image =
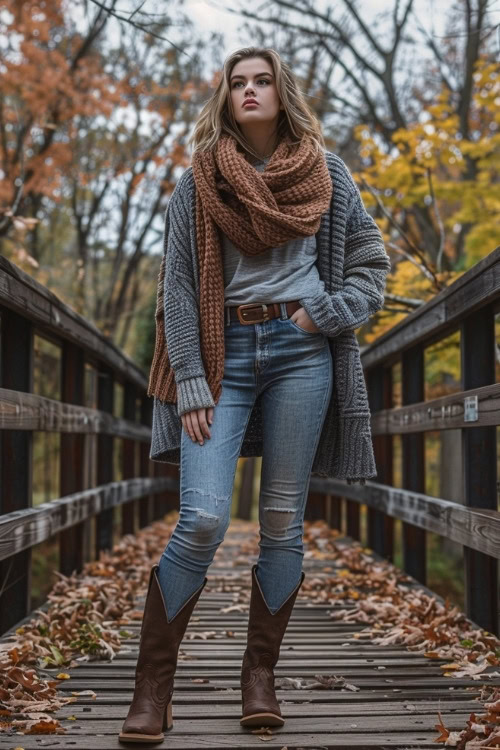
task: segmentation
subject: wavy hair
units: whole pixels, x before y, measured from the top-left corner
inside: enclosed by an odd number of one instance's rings
[[[189,144],[193,143],[193,153],[213,149],[223,132],[232,135],[243,148],[247,152],[258,158],[259,156],[246,140],[234,116],[230,93],[230,79],[234,66],[241,60],[260,57],[266,60],[272,67],[279,99],[284,108],[280,112],[277,128],[278,141],[287,134],[292,138],[292,142],[300,143],[303,137],[307,137],[320,149],[325,147],[321,124],[307,103],[294,75],[288,64],[282,60],[279,54],[273,48],[245,47],[234,52],[225,59],[221,77],[213,94],[203,106],[193,132],[189,140]]]

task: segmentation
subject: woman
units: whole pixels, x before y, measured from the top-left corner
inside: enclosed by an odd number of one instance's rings
[[[151,458],[180,465],[180,518],[158,565],[151,570],[142,628],[134,697],[119,739],[158,742],[172,725],[172,692],[178,649],[193,609],[207,581],[205,575],[228,526],[238,456],[262,455],[259,557],[251,572],[252,583],[247,644],[241,669],[242,726],[284,725],[274,690],[274,668],[294,602],[303,581],[303,518],[311,473],[360,481],[375,475],[366,392],[354,330],[382,306],[384,285],[389,265],[379,230],[363,206],[360,194],[342,160],[325,150],[320,125],[306,103],[290,69],[273,49],[245,48],[227,57],[218,87],[203,108],[192,137],[194,143],[193,162],[177,183],[166,213],[163,260],[159,278],[156,345],[148,392],[155,397]]]

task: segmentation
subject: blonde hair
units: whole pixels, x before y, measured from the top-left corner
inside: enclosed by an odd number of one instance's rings
[[[321,150],[325,145],[320,122],[308,105],[291,69],[273,48],[246,47],[238,50],[228,56],[224,62],[222,74],[216,89],[202,109],[189,142],[194,144],[193,153],[212,149],[223,133],[231,134],[243,148],[247,152],[258,158],[259,156],[248,143],[235,119],[230,94],[230,76],[235,65],[242,60],[257,57],[265,59],[272,67],[279,99],[284,108],[280,112],[277,129],[278,142],[286,134],[290,135],[293,142],[300,143],[303,137],[308,137]]]

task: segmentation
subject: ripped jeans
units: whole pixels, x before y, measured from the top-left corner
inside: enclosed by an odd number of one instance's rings
[[[285,304],[281,304],[281,316],[261,323],[245,325],[237,321],[225,322],[225,362],[220,401],[214,408],[210,439],[204,438],[204,445],[192,441],[182,428],[180,472],[180,517],[159,562],[159,580],[165,599],[169,621],[200,586],[229,525],[234,479],[242,443],[253,405],[260,394],[262,402],[263,446],[259,505],[260,539],[256,573],[270,612],[276,612],[300,580],[303,560],[303,520],[312,466],[333,386],[333,365],[327,337],[320,332],[309,333],[287,317]]]

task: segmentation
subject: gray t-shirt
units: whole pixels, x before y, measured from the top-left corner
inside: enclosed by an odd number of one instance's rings
[[[324,292],[325,284],[320,278],[316,262],[317,256],[316,235],[294,239],[280,246],[265,251],[255,256],[244,255],[229,239],[223,232],[219,229],[223,256],[225,297],[225,306],[232,306],[252,302],[262,302],[266,303],[296,300],[306,297],[313,297]],[[268,159],[253,164],[258,171],[263,171]]]

